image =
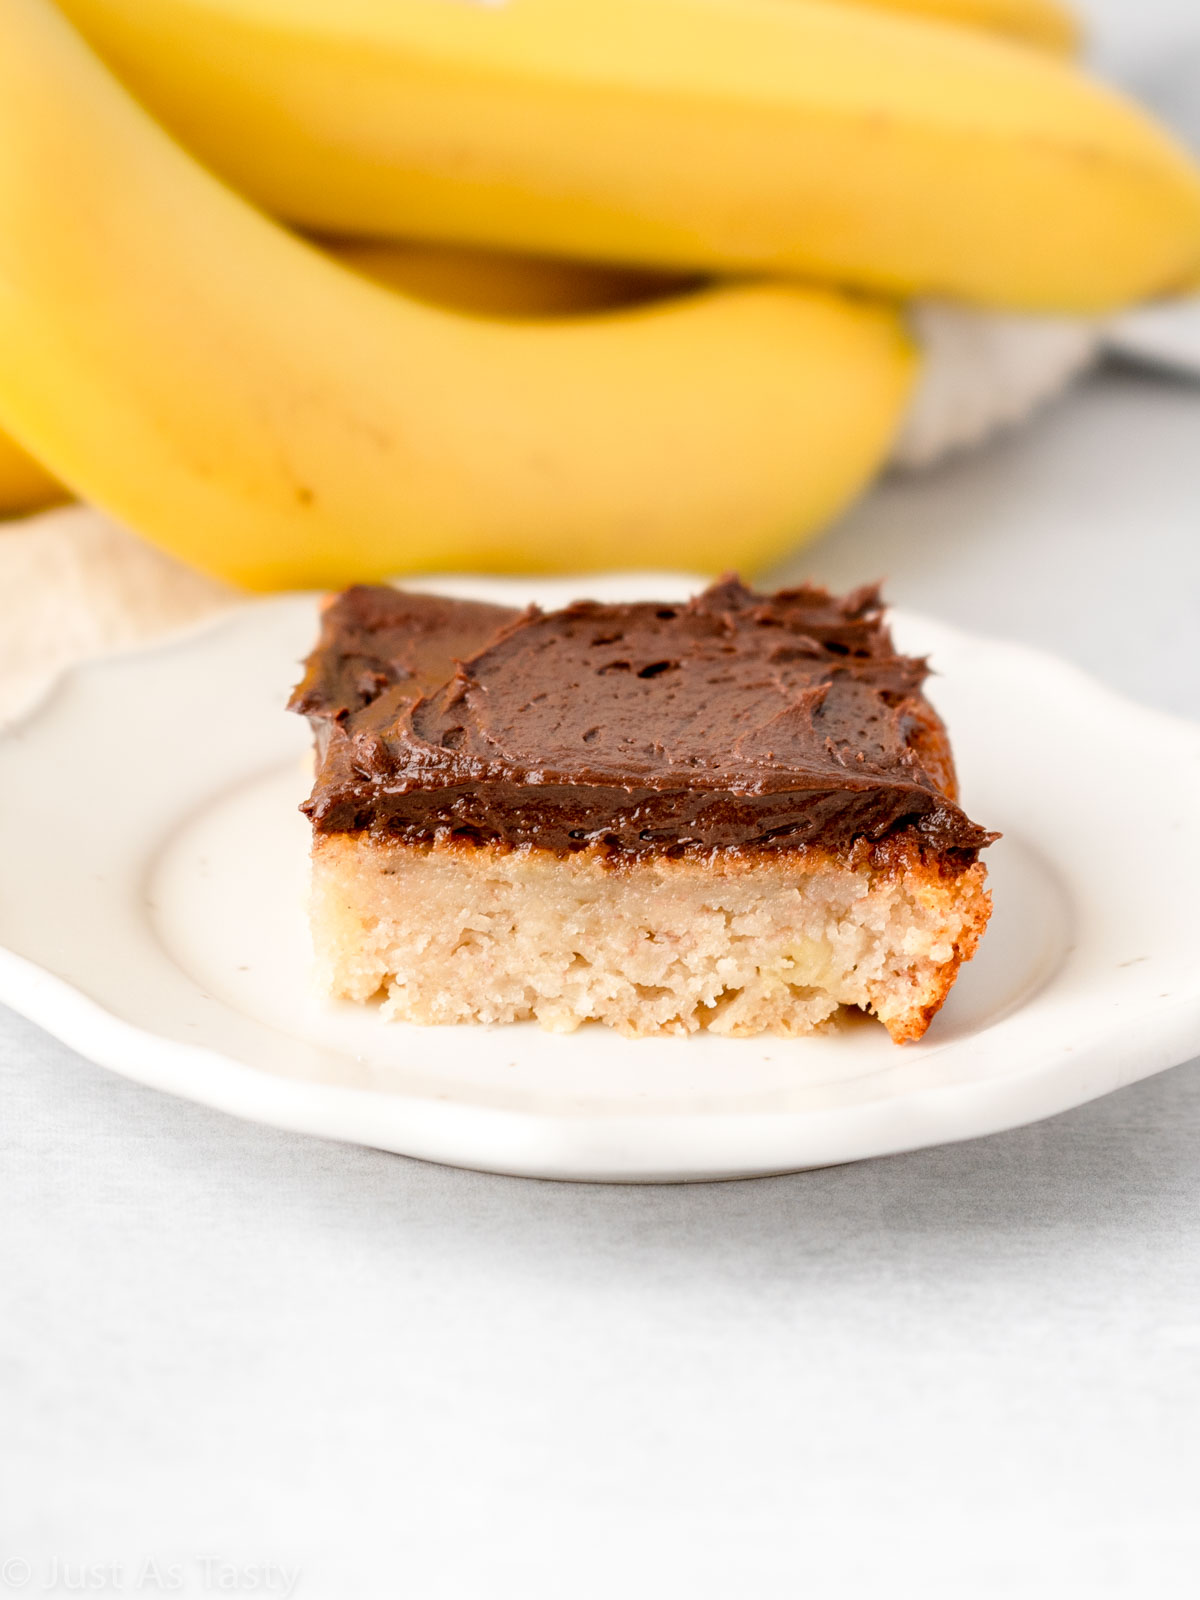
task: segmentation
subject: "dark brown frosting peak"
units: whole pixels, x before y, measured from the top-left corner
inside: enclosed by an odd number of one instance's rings
[[[907,830],[935,850],[973,854],[991,838],[959,810],[944,729],[921,693],[926,663],[895,653],[874,586],[839,598],[811,585],[759,596],[729,577],[686,603],[601,604],[584,600],[557,611],[513,610],[379,588],[350,589],[326,610],[321,640],[291,703],[317,724],[323,762],[307,811],[320,831],[362,829],[415,840],[451,835],[568,851],[600,843],[619,853],[821,845],[835,849]]]

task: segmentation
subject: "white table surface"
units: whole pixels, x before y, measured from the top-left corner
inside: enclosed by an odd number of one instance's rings
[[[1049,1123],[973,1144],[780,1180],[674,1189],[574,1187],[473,1175],[255,1128],[139,1088],[91,1066],[17,1018],[0,1028],[3,1453],[0,1553],[30,1562],[30,1591],[65,1592],[50,1561],[121,1563],[127,1591],[156,1592],[140,1562],[181,1563],[182,1593],[216,1592],[224,1560],[244,1590],[255,1562],[299,1567],[302,1596],[523,1597],[662,1596],[1193,1596],[1200,1557],[1200,1062]],[[1115,374],[1092,382],[1034,430],[934,476],[889,484],[792,569],[843,584],[888,571],[894,598],[957,621],[1052,646],[1150,702],[1200,714],[1200,392]]]
[[[612,1596],[776,1599],[1196,1596],[1200,1583],[1200,1061],[1040,1126],[971,1144],[792,1178],[687,1188],[572,1187],[475,1175],[272,1132],[159,1096],[93,1067],[15,1016],[0,1016],[0,1593],[153,1593],[293,1593],[322,1600],[589,1600]],[[894,600],[965,625],[1049,646],[1147,702],[1200,717],[1200,390],[1111,372],[1088,383],[1033,430],[929,476],[885,484],[837,530],[779,574],[848,585],[886,572]]]

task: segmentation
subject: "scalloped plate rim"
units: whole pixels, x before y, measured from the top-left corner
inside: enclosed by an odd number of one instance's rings
[[[96,1063],[135,1081],[271,1127],[386,1148],[425,1159],[505,1173],[593,1181],[696,1181],[771,1174],[872,1157],[1000,1132],[1071,1108],[1184,1061],[1200,1046],[1200,969],[1192,990],[1158,1012],[1150,1038],[1144,1014],[1137,1014],[1080,1043],[1071,1060],[1037,1061],[978,1081],[928,1085],[905,1095],[909,1117],[897,1121],[892,1100],[798,1112],[604,1115],[520,1111],[283,1078],[206,1046],[167,1038],[108,1009],[63,978],[12,949],[0,947],[0,1000]],[[1140,704],[1095,680],[1074,665],[1030,646],[997,641],[897,609],[891,613],[899,630],[925,637],[932,646],[1015,660],[1118,717],[1192,748],[1200,763],[1200,725]],[[0,750],[48,715],[73,681],[118,665],[217,647],[226,630],[242,629],[261,608],[315,604],[316,596],[292,594],[247,602],[160,640],[67,668],[34,709],[0,734]],[[532,588],[586,590],[695,582],[686,574],[638,574],[544,581],[446,577],[420,580],[420,587],[521,592]],[[621,1148],[632,1122],[661,1158],[629,1157]],[[699,1150],[696,1135],[720,1123],[715,1150]],[[783,1151],[800,1137],[805,1159],[791,1159]],[[474,1126],[471,1140],[461,1138],[464,1119]],[[390,1127],[369,1127],[372,1111]]]

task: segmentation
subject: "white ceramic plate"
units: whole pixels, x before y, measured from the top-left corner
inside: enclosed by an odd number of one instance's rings
[[[988,853],[996,911],[981,949],[921,1045],[896,1047],[866,1018],[809,1040],[622,1039],[596,1026],[564,1038],[533,1027],[427,1029],[381,1022],[374,1009],[328,1004],[310,995],[303,906],[308,826],[295,810],[306,791],[307,728],[281,707],[315,631],[315,600],[306,596],[260,602],[179,641],[72,671],[38,713],[0,743],[0,999],[98,1062],[135,1079],[255,1120],[458,1165],[541,1177],[612,1180],[681,1180],[754,1175],[835,1163],[990,1133],[1055,1113],[1179,1062],[1200,1049],[1200,939],[1193,911],[1200,870],[1200,728],[1133,706],[1055,659],[904,615],[894,620],[903,648],[933,656],[932,696],[950,725],[969,812],[1005,835]],[[685,577],[641,577],[548,583],[444,582],[441,587],[510,603],[559,603],[572,596],[677,598],[692,587]]]

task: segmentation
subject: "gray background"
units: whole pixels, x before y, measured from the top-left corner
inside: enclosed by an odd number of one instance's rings
[[[47,1593],[87,1576],[92,1591],[250,1593],[268,1561],[301,1570],[292,1592],[311,1597],[795,1597],[1192,1596],[1200,1592],[1200,1062],[1048,1123],[977,1143],[787,1179],[672,1189],[556,1186],[463,1173],[262,1130],[144,1090],[91,1066],[16,1017],[0,1016],[0,1304],[0,1592]],[[968,626],[1049,646],[1146,702],[1200,716],[1200,389],[1109,370],[1060,403],[1039,426],[926,477],[885,483],[843,525],[781,573],[849,584],[888,573],[893,599]],[[1096,51],[1108,69],[1139,83],[1166,82],[1166,49],[1200,24],[1193,1],[1091,0]]]

